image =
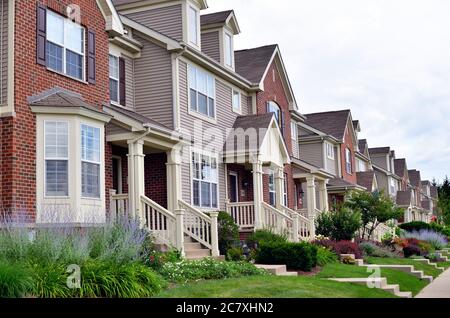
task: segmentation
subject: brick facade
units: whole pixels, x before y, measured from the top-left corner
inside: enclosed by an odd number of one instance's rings
[[[350,131],[349,127],[347,126],[344,136],[344,142],[345,143],[341,144],[341,148],[340,152],[341,158],[342,176],[344,180],[354,184],[357,184],[356,170],[356,166],[355,151],[352,137]],[[352,174],[348,174],[347,172],[346,165],[346,148],[347,148],[351,151],[352,169]]]
[[[284,130],[283,132],[284,138],[289,155],[293,155],[292,146],[291,131],[290,127],[291,123],[291,119],[289,107],[289,102],[282,81],[281,76],[275,61],[273,61],[270,67],[266,77],[264,80],[264,91],[257,93],[257,110],[258,114],[263,114],[267,112],[267,103],[273,101],[277,103],[284,115]],[[288,207],[293,209],[295,204],[295,183],[293,177],[292,169],[291,165],[285,165],[284,171],[288,179]],[[268,181],[268,177],[266,174],[263,179],[264,199],[265,202],[269,202]]]
[[[95,1],[89,0],[43,0],[39,2],[58,12],[65,12],[65,7],[69,4],[74,4],[80,6],[82,17],[82,24],[88,29],[96,32],[96,84],[89,84],[75,80],[48,70],[36,62],[36,9],[37,1],[23,0],[16,0],[15,19],[15,89],[14,87],[16,117],[2,119],[2,155],[1,162],[2,176],[1,180],[2,200],[2,210],[17,216],[26,217],[31,221],[35,219],[36,197],[36,119],[29,106],[27,98],[52,88],[59,87],[81,94],[87,102],[101,109],[103,104],[109,101],[108,36],[105,30],[105,20]]]
[[[167,156],[164,152],[160,154],[147,154],[145,157],[145,195],[149,198],[167,209],[167,192],[172,190],[167,188],[167,170],[166,166],[167,160]]]

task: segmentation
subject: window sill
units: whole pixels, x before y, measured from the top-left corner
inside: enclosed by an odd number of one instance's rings
[[[51,72],[65,77],[78,82],[83,84],[88,85],[89,83],[87,81],[80,79],[77,78],[63,73],[52,69],[48,67],[46,67],[47,71],[49,71]]]
[[[100,198],[84,197],[82,195],[81,199],[83,200],[90,201],[102,201],[102,199]]]
[[[217,124],[217,118],[212,118],[190,109],[188,109],[188,114],[199,119],[206,121],[212,124]]]
[[[237,110],[237,109],[232,108],[233,113],[240,115],[242,115],[242,109]]]

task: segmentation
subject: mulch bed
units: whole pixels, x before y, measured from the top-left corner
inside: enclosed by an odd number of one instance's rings
[[[315,267],[315,268],[310,271],[311,272],[297,271],[297,272],[299,276],[314,276],[321,272],[322,268],[320,267]]]

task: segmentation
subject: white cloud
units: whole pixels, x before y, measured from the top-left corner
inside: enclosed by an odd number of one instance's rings
[[[384,0],[372,1],[350,0],[209,0],[210,9],[206,13],[234,8],[243,33],[236,38],[236,47],[240,49],[275,43],[279,43],[302,113],[351,108],[355,119],[360,119],[363,131],[362,136],[367,138],[370,146],[390,146],[395,149],[398,157],[407,157],[408,167],[421,170],[423,178],[441,178],[450,173],[450,89],[450,21],[447,16],[450,11],[450,0]]]

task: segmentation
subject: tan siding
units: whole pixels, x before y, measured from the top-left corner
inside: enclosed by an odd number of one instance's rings
[[[323,168],[323,148],[322,143],[318,142],[319,143],[300,144],[300,159],[306,162],[314,165],[318,167]]]
[[[203,146],[209,146],[205,149],[218,153],[222,150],[226,133],[226,129],[232,127],[238,115],[232,111],[232,89],[221,81],[216,78],[216,101],[217,125],[206,121],[202,121],[203,129],[215,128],[221,131],[211,139],[203,141]],[[194,121],[200,120],[188,113],[188,99],[187,76],[187,64],[181,60],[179,69],[180,79],[180,111],[181,127],[193,133],[194,125]],[[191,197],[190,164],[185,162],[182,166],[183,199],[190,203]],[[222,211],[225,207],[226,194],[225,191],[225,166],[221,163],[219,163],[219,206]],[[248,107],[247,96],[243,96],[243,111],[248,112]]]
[[[126,91],[126,107],[133,108],[134,108],[134,61],[132,58],[126,57],[124,55],[125,63],[125,69]]]
[[[327,171],[335,175],[336,175],[336,166],[337,156],[337,152],[335,149],[335,160],[332,160],[327,157]]]
[[[212,32],[208,32],[202,33],[201,37],[202,51],[206,54],[220,63],[220,48],[219,31],[214,31]]]
[[[297,140],[292,139],[292,145],[293,157],[295,158],[299,158],[299,153],[298,151],[299,149]]]
[[[166,50],[155,44],[145,40],[134,35],[144,46],[141,53],[141,57],[134,61],[134,84],[135,98],[134,102],[136,111],[141,114],[154,120],[170,128],[173,128],[173,116],[172,65],[170,53]]]
[[[135,13],[127,14],[127,17],[154,30],[159,32],[178,41],[183,41],[182,13],[182,5],[177,3],[177,5],[169,6]]]
[[[8,49],[7,45],[8,37],[8,0],[0,0],[0,105],[7,103],[7,89],[8,57]]]
[[[106,135],[114,135],[126,133],[129,133],[129,130],[127,130],[119,126],[110,123],[106,125]]]

